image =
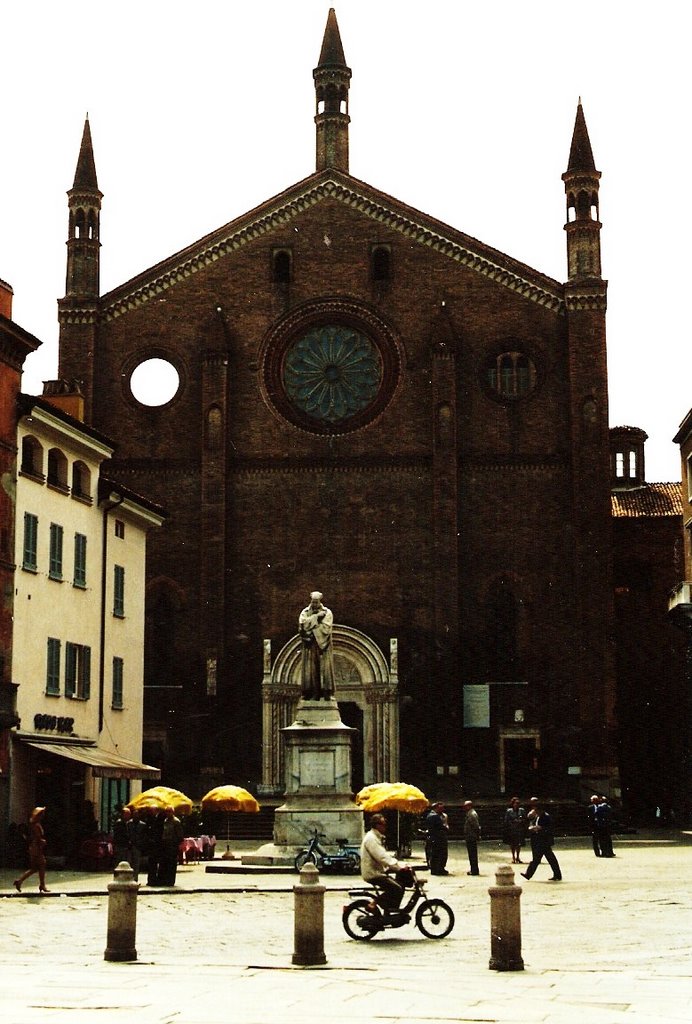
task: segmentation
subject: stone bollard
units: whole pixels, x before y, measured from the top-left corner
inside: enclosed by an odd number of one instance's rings
[[[522,889],[514,883],[514,873],[510,865],[501,865],[496,872],[496,885],[488,889],[491,900],[491,957],[489,963],[489,969],[501,971],[516,971],[525,969],[521,953],[521,929],[520,898]]]
[[[323,964],[327,963],[324,951],[324,899],[325,887],[319,884],[319,874],[314,864],[308,862],[301,868],[299,885],[294,886],[294,951],[291,963],[304,966]]]
[[[122,860],[114,869],[114,881],[108,885],[108,911],[107,946],[103,956],[106,961],[133,961],[137,959],[137,952],[135,947],[136,929],[136,905],[139,883],[134,881],[134,873],[128,862]]]

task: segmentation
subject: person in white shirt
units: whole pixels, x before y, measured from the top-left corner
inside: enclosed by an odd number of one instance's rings
[[[384,842],[386,831],[386,817],[381,814],[374,814],[371,819],[371,828],[365,835],[360,848],[362,878],[367,882],[379,886],[383,891],[380,901],[384,910],[391,912],[399,909],[405,886],[391,877],[391,873],[410,872],[410,868],[398,861],[394,854],[386,849]]]

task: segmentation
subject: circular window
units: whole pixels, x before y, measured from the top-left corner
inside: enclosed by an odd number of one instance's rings
[[[382,362],[378,349],[366,335],[352,327],[331,324],[314,328],[288,346],[284,361],[283,382],[287,397],[295,408],[311,418],[335,425],[367,409],[377,397],[382,379]]]
[[[311,303],[292,311],[272,329],[265,339],[262,358],[263,393],[282,417],[311,432],[326,434],[346,433],[371,423],[389,403],[398,381],[401,362],[398,346],[391,330],[375,312],[347,300],[331,299]]]
[[[537,374],[535,365],[531,359],[523,353],[516,351],[507,351],[489,358],[485,363],[483,376],[486,387],[496,397],[506,400],[515,400],[524,397],[532,392],[536,386],[537,380]]]
[[[164,359],[158,358],[150,358],[139,364],[132,373],[130,379],[130,388],[133,396],[139,403],[151,407],[157,407],[165,405],[173,399],[177,393],[180,385],[180,379],[179,374],[173,364]]]

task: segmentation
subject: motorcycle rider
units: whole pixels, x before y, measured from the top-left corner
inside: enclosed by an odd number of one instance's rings
[[[361,864],[361,873],[364,880],[370,884],[379,886],[383,891],[378,901],[386,912],[396,912],[399,908],[404,891],[407,878],[410,874],[411,869],[397,860],[393,853],[387,850],[384,843],[387,824],[385,815],[377,813],[372,816],[370,830],[365,834],[360,848]],[[390,876],[390,872],[396,872],[396,880]]]

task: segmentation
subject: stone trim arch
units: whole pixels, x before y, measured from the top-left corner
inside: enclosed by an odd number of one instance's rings
[[[354,702],[363,713],[363,772],[366,782],[397,780],[399,771],[399,724],[397,639],[391,638],[389,663],[378,645],[366,634],[352,627],[334,623],[332,637],[336,678],[336,700]],[[263,709],[263,747],[261,791],[267,794],[282,794],[284,790],[285,763],[280,730],[292,724],[300,697],[300,638],[297,633],[281,649],[272,663],[271,640],[264,639],[264,666],[262,687]]]

